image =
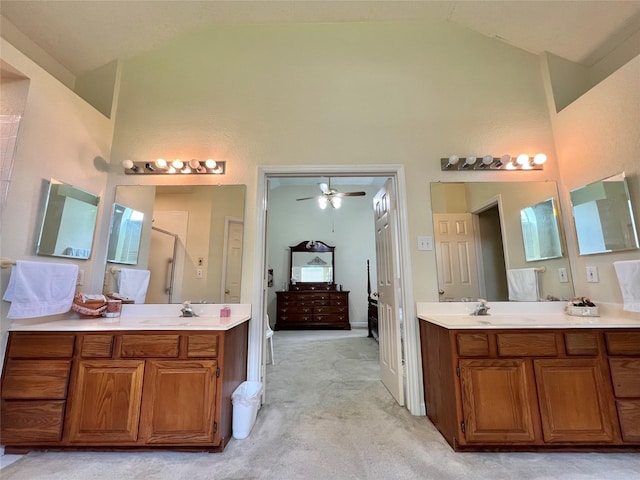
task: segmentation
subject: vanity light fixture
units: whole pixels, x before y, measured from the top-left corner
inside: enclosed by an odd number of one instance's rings
[[[152,162],[138,162],[128,159],[121,161],[126,174],[201,174],[223,175],[226,171],[226,161],[218,161],[211,159],[203,160],[192,159],[186,162],[179,159],[176,159],[169,163],[165,159],[159,158]]]
[[[539,153],[533,157],[523,153],[515,157],[508,154],[503,155],[499,157],[494,157],[490,155],[486,155],[479,157],[471,155],[466,157],[460,157],[456,155],[452,155],[446,158],[441,158],[441,170],[461,171],[470,170],[542,170],[547,158],[545,154]]]

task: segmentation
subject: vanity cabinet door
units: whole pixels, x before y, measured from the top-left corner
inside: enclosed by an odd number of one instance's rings
[[[605,381],[605,377],[599,361],[595,359],[539,359],[534,362],[543,432],[545,442],[610,442],[614,440],[614,430],[610,408],[614,403],[614,399]]]
[[[218,367],[216,360],[183,361],[161,361],[151,360],[147,362],[141,424],[141,436],[146,444],[183,444],[204,443],[216,445],[220,442],[216,419],[216,399]]]
[[[138,431],[144,368],[144,360],[97,360],[95,361],[80,361],[78,365],[75,388],[71,396],[69,441],[77,443],[98,443],[103,444],[128,442],[135,442],[138,437]]]
[[[535,386],[531,367],[527,360],[519,359],[508,360],[494,359],[496,360],[484,359],[482,360],[460,360],[459,363],[464,419],[462,427],[466,441],[470,443],[516,443],[521,442],[532,443],[536,438],[535,422],[537,409],[533,407],[535,403]]]

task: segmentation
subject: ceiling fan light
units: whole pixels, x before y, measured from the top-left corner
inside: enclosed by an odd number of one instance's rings
[[[342,201],[343,200],[339,197],[334,197],[331,201],[332,206],[337,209],[340,208]]]
[[[318,199],[318,203],[321,209],[325,209],[327,207],[328,201],[326,197],[323,196]]]

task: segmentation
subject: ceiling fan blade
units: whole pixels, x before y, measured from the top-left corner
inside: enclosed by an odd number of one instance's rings
[[[330,193],[330,190],[327,184],[325,183],[320,183],[318,185],[320,189],[323,193],[323,194],[327,194]]]
[[[366,195],[366,192],[362,191],[358,191],[360,192],[346,192],[338,193],[335,195],[341,197],[352,196],[362,196]]]
[[[318,196],[314,196],[301,198],[295,199],[298,201],[304,200],[315,199],[321,198],[324,196],[322,195]]]

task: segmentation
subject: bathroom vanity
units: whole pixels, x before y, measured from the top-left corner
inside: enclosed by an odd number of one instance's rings
[[[640,451],[640,320],[615,317],[573,317],[560,313],[524,314],[511,313],[498,315],[477,316],[434,313],[426,304],[418,304],[426,410],[429,418],[455,451],[541,450]]]
[[[251,306],[235,305],[231,318],[220,318],[217,314],[188,318],[178,316],[178,311],[169,317],[149,313],[148,305],[124,306],[122,318],[116,323],[108,323],[103,319],[88,320],[74,319],[48,321],[40,319],[14,321],[10,329],[2,380],[0,436],[6,452],[24,452],[35,449],[86,449],[103,450],[152,448],[215,451],[222,451],[231,437],[232,417],[231,395],[240,383],[246,379],[248,324]]]

